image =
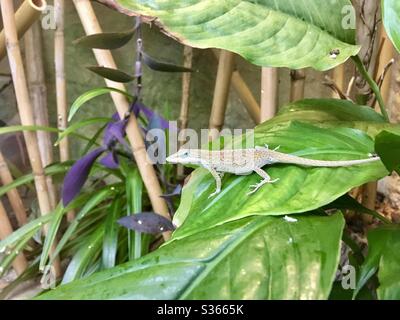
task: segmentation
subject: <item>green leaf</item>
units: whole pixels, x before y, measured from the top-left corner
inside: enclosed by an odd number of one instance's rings
[[[390,299],[400,299],[400,279],[399,275],[400,253],[400,229],[396,226],[392,225],[390,226],[386,226],[373,230],[368,233],[368,254],[357,278],[357,286],[354,295],[355,298],[358,293],[379,268],[378,275],[379,282],[378,293],[378,297],[383,300]]]
[[[127,215],[131,215],[142,212],[142,204],[143,184],[141,176],[138,169],[136,167],[132,167],[126,166],[125,170],[126,172],[126,186],[127,208]],[[128,240],[129,260],[137,259],[141,256],[142,252],[142,236],[140,232],[128,230]]]
[[[39,299],[206,299],[238,300],[269,299],[326,299],[329,295],[339,260],[341,235],[345,221],[340,213],[329,216],[297,216],[297,222],[291,223],[280,217],[251,217],[222,225],[179,240],[171,241],[154,252],[139,259],[57,288],[40,296]]]
[[[89,66],[88,69],[104,78],[117,82],[123,83],[127,83],[132,81],[135,80],[135,77],[128,74],[120,70],[105,67],[97,66]]]
[[[379,156],[381,157],[382,161],[385,165],[389,172],[395,170],[400,174],[400,134],[396,134],[388,131],[383,131],[376,136],[375,143],[375,149]]]
[[[130,100],[134,100],[132,96],[126,92],[114,88],[108,87],[102,87],[100,88],[96,88],[86,92],[78,97],[74,102],[71,107],[69,112],[68,121],[71,121],[73,117],[80,108],[83,105],[87,102],[97,97],[105,94],[112,93],[114,92],[119,93],[125,96]]]
[[[114,200],[107,213],[107,216],[104,227],[105,228],[103,241],[102,260],[102,264],[103,268],[108,269],[114,267],[115,265],[116,258],[118,246],[118,236],[119,226],[116,222],[121,215],[122,214],[123,200],[119,194]]]
[[[18,125],[14,126],[0,127],[0,135],[11,133],[19,132],[24,131],[39,131],[52,132],[56,133],[60,132],[60,130],[56,128],[49,127],[43,126],[35,126],[37,125],[29,126]]]
[[[383,130],[389,130],[400,135],[400,125],[391,124],[386,122],[382,116],[369,107],[355,104],[351,102],[337,99],[305,99],[307,100],[297,101],[281,108],[277,116],[259,126],[265,130],[269,128],[296,120],[309,123],[324,128],[334,128],[341,127],[357,129],[363,131],[373,138]]]
[[[75,123],[67,128],[63,131],[60,133],[59,137],[55,143],[55,145],[58,145],[62,139],[80,129],[86,126],[101,123],[107,123],[112,121],[112,119],[110,118],[102,117],[98,117],[96,118],[92,118]]]
[[[143,61],[147,66],[153,70],[163,72],[193,72],[193,70],[189,68],[168,63],[161,62],[156,60],[146,53],[142,51]]]
[[[392,42],[400,53],[400,2],[397,0],[382,0],[382,10],[383,22],[387,33]]]
[[[201,168],[194,171],[191,178],[183,190],[180,206],[174,217],[174,224],[180,227],[174,232],[174,237],[182,237],[219,224],[253,215],[281,215],[305,212],[317,209],[333,201],[355,187],[386,176],[388,172],[380,161],[357,166],[329,168],[305,167],[287,164],[270,165],[264,168],[273,179],[280,178],[277,182],[265,185],[255,193],[249,196],[247,194],[250,186],[259,182],[261,178],[256,173],[246,176],[225,175],[222,186],[222,192],[209,200],[209,196],[215,189],[215,182],[209,171]],[[263,146],[267,143],[271,149],[280,146],[281,152],[308,158],[330,160],[344,160],[368,158],[373,151],[373,140],[360,131],[346,128],[325,129],[294,121],[280,124],[270,128],[266,124],[256,128],[254,134],[254,146]]]
[[[80,249],[78,251],[74,256],[68,266],[63,278],[62,283],[64,284],[80,278],[84,276],[85,271],[93,264],[100,254],[103,239],[104,231],[104,225],[100,225],[96,230],[86,241],[82,242]]]
[[[90,48],[103,49],[107,49],[111,50],[120,48],[127,44],[131,40],[135,33],[135,29],[132,29],[125,32],[120,32],[104,33],[94,34],[77,39],[72,43],[79,45]]]
[[[45,266],[50,254],[50,251],[53,245],[57,235],[62,219],[64,215],[65,211],[63,208],[61,202],[54,211],[52,215],[52,219],[46,235],[45,241],[42,250],[41,257],[39,265],[39,270],[44,270]]]
[[[95,192],[87,201],[81,210],[77,214],[74,220],[70,224],[68,228],[64,233],[62,237],[57,246],[53,255],[56,256],[60,253],[63,248],[74,233],[78,226],[81,220],[101,203],[109,198],[113,195],[115,195],[114,187],[108,186],[104,188]]]
[[[295,0],[280,1],[270,0],[221,0],[217,1],[209,0],[193,0],[189,1],[181,0],[112,0],[113,5],[123,13],[131,15],[142,15],[156,20],[158,24],[162,26],[162,30],[175,39],[192,47],[205,48],[215,47],[238,53],[252,63],[263,66],[280,67],[286,67],[294,69],[312,67],[318,70],[326,70],[341,64],[351,56],[356,55],[359,51],[359,46],[354,45],[355,39],[354,27],[346,24],[346,12],[353,13],[354,9],[348,0],[325,1],[322,10],[320,0],[299,1]]]
[[[370,215],[387,224],[391,224],[391,221],[386,218],[375,211],[367,208],[362,205],[358,201],[347,194],[346,194],[341,197],[337,199],[325,207],[327,209],[336,208],[334,209],[339,209],[343,210],[344,209],[356,211],[356,212]]]

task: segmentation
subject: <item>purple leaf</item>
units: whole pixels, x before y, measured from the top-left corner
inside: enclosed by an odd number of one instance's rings
[[[138,102],[137,102],[133,105],[132,110],[136,117],[138,116],[141,111],[147,119],[149,123],[147,130],[148,129],[152,129],[156,128],[163,129],[167,129],[170,127],[168,121],[162,117],[157,113],[143,105],[142,103]]]
[[[107,148],[102,147],[97,149],[96,149],[77,161],[75,163],[71,168],[67,174],[64,180],[62,195],[62,198],[64,206],[65,207],[78,195],[80,191],[87,179],[91,168],[96,160]]]
[[[117,141],[123,145],[129,150],[130,148],[125,139],[123,138],[127,135],[125,130],[128,119],[125,119],[120,121],[111,123],[106,128],[104,136],[103,141],[104,146],[110,147],[114,141]]]
[[[175,228],[171,221],[162,216],[157,214],[153,212],[144,212],[124,217],[118,220],[119,224],[129,229],[144,233],[152,234],[156,234],[161,233],[167,231],[171,231],[175,230]]]
[[[99,162],[104,166],[110,169],[116,169],[120,166],[119,165],[118,159],[113,152],[109,152],[107,155],[102,158]]]

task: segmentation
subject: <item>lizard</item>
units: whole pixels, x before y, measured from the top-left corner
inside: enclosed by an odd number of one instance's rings
[[[263,178],[259,183],[250,186],[251,190],[247,195],[253,194],[265,184],[278,182],[279,178],[273,179],[262,168],[267,165],[271,165],[276,163],[291,164],[309,167],[345,167],[379,161],[380,157],[371,154],[369,158],[357,160],[341,160],[337,161],[321,160],[316,160],[297,156],[276,151],[279,147],[273,150],[269,149],[267,144],[263,147],[258,147],[245,149],[217,150],[213,151],[209,150],[195,149],[181,149],[177,152],[167,157],[166,161],[173,164],[192,165],[198,165],[208,170],[214,178],[216,183],[216,190],[209,196],[210,198],[221,192],[222,182],[222,177],[224,173],[231,173],[237,175],[248,175],[255,172]]]

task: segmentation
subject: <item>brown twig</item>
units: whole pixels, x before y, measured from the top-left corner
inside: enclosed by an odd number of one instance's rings
[[[209,123],[209,141],[213,140],[217,137],[219,132],[222,128],[224,123],[225,117],[226,108],[228,100],[230,86],[233,72],[234,64],[235,57],[233,53],[225,50],[221,50],[220,53],[218,68],[215,87],[214,92],[213,101]]]
[[[135,117],[130,117],[126,130],[127,136],[132,146],[134,156],[139,170],[153,207],[153,210],[167,218],[170,219],[168,208],[163,198],[161,198],[162,190],[160,185],[154,168],[151,164],[147,154],[141,131]],[[80,17],[81,22],[87,35],[101,33],[103,33],[92,6],[89,0],[73,0],[76,9]],[[93,51],[99,65],[111,68],[116,68],[116,64],[110,51],[94,49]],[[129,103],[124,95],[117,93],[110,93],[120,117],[123,118],[129,111]],[[107,86],[126,91],[123,84],[114,82],[105,79]],[[170,231],[163,234],[165,240],[170,239]]]
[[[279,82],[278,77],[278,69],[276,68],[262,67],[261,94],[261,122],[268,120],[275,116],[277,111],[278,101],[278,86]]]
[[[334,80],[327,75],[325,77],[325,82],[324,80],[323,84],[329,87],[336,95],[334,96],[338,96],[341,99],[352,101],[342,90],[334,81]]]
[[[234,68],[231,81],[232,85],[246,109],[248,113],[256,125],[260,123],[260,108],[259,104],[255,98],[249,87],[246,83],[238,70]],[[218,59],[219,57],[219,50],[213,49],[214,56]]]
[[[2,240],[6,238],[13,233],[13,229],[2,202],[0,200],[0,240]],[[28,265],[27,261],[23,253],[22,252],[14,259],[13,264],[13,266],[18,275],[19,275],[25,271]]]
[[[26,224],[27,218],[26,211],[21,198],[17,189],[16,188],[10,190],[7,194],[9,200],[14,213],[18,222],[19,226]],[[5,159],[4,158],[2,152],[0,152],[0,179],[3,185],[7,185],[10,184],[14,181],[11,173]]]
[[[291,70],[290,74],[291,80],[290,102],[296,101],[304,99],[305,81],[306,77],[304,68],[299,70]]]
[[[345,68],[344,64],[342,64],[333,69],[332,74],[332,82],[336,85],[334,86],[340,90],[340,91],[344,93],[345,87]],[[333,96],[331,97],[335,98],[340,97],[338,98],[342,99],[344,98],[340,96],[336,90],[333,90]],[[346,97],[350,97],[348,95],[344,94]]]

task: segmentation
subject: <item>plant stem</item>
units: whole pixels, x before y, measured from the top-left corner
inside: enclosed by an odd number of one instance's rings
[[[353,56],[352,58],[357,68],[360,73],[368,83],[373,91],[379,104],[381,113],[387,122],[389,122],[389,118],[385,104],[378,86],[374,80],[372,78],[366,69],[359,56]]]

